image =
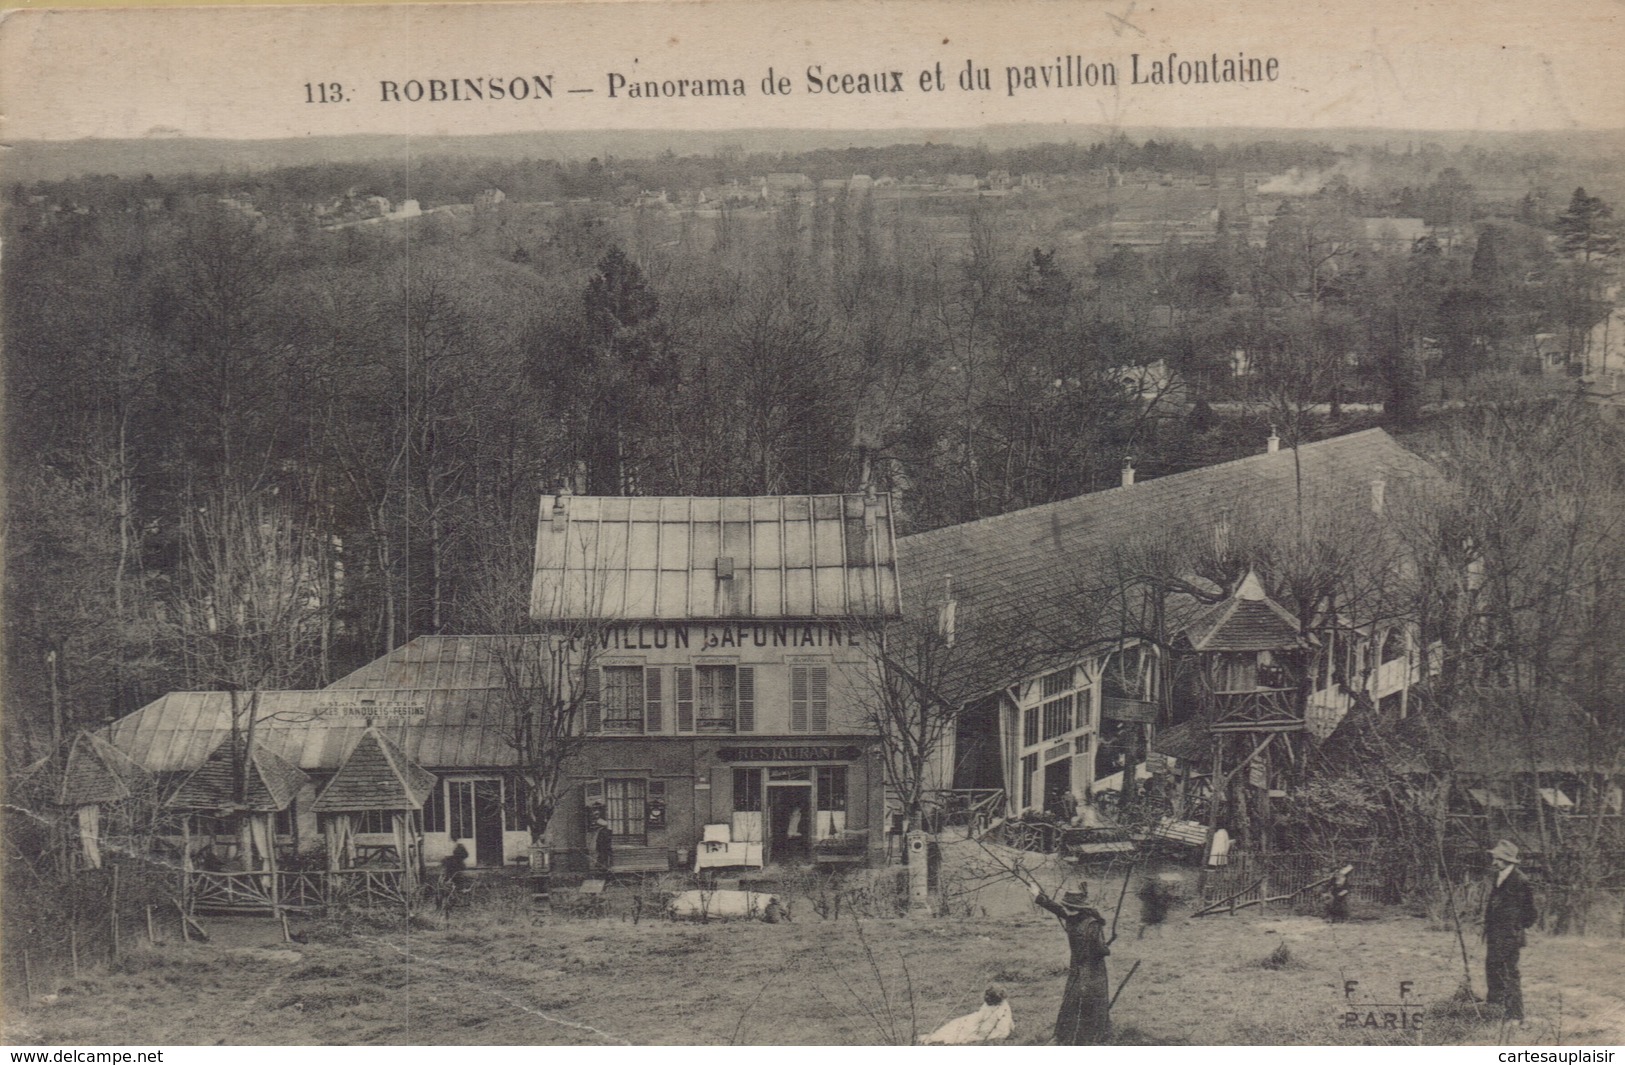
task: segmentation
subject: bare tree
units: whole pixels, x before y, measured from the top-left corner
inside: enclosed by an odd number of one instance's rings
[[[309,676],[319,657],[324,609],[312,555],[288,511],[271,492],[229,486],[189,511],[183,529],[182,593],[174,601],[183,660],[192,687],[230,693],[230,744],[234,801],[240,812],[248,802],[260,690],[296,687]],[[244,835],[243,856],[251,853],[246,819],[238,817],[238,826]]]
[[[530,550],[517,533],[492,548],[474,578],[475,590],[464,605],[464,616],[480,628],[499,690],[497,695],[503,739],[514,751],[531,847],[532,870],[544,876],[550,868],[549,830],[569,787],[569,768],[597,724],[599,705],[597,658],[608,622],[595,616],[538,620],[532,616],[530,596]],[[562,588],[546,592],[563,604]],[[585,602],[598,603],[602,597],[590,596]]]
[[[870,689],[862,694],[868,723],[880,740],[886,783],[901,805],[906,829],[913,830],[921,826],[930,793],[937,783],[936,771],[953,733],[964,698],[954,692],[954,641],[950,606],[945,604],[940,619],[907,617],[873,629],[872,637],[880,648],[876,669],[869,674]]]

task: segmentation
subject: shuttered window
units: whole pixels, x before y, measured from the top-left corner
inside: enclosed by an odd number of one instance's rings
[[[701,732],[733,733],[736,729],[738,698],[738,679],[736,667],[729,665],[701,665],[696,667],[696,729]]]
[[[796,665],[791,667],[791,727],[792,731],[825,732],[829,730],[829,703],[828,692],[829,670],[827,665]]]
[[[755,683],[754,667],[703,664],[696,666],[680,666],[675,668],[676,727],[679,732],[723,733],[749,732],[755,729]]]
[[[645,669],[641,666],[614,666],[603,668],[600,696],[602,731],[606,733],[627,734],[641,734],[645,726]]]

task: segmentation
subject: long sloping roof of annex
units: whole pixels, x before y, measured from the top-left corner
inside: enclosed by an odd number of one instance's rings
[[[540,508],[531,599],[531,615],[538,620],[761,618],[880,618],[897,616],[900,602],[891,503],[887,494],[848,494],[764,497],[543,497]]]
[[[305,772],[335,772],[369,727],[374,727],[416,765],[431,768],[505,767],[515,763],[515,753],[503,730],[503,689],[470,686],[465,688],[381,688],[259,692],[252,705],[257,743]],[[174,692],[109,725],[101,734],[151,773],[173,773],[194,771],[231,734],[231,692]],[[251,712],[239,696],[240,713]]]
[[[503,688],[506,683],[502,666],[503,661],[528,660],[541,653],[539,645],[548,638],[539,634],[503,635],[426,635],[417,637],[335,681],[328,689],[459,690]]]
[[[1212,536],[1221,524],[1290,519],[1301,487],[1303,510],[1346,517],[1352,535],[1372,519],[1372,482],[1381,480],[1389,490],[1407,481],[1436,477],[1432,467],[1377,428],[1250,457],[898,539],[898,561],[905,600],[913,611],[936,611],[950,585],[956,605],[956,677],[946,685],[968,697],[993,691],[1076,657],[1090,646],[1120,639],[1109,618],[1079,609],[1080,598],[1108,599],[1118,586],[1115,549],[1146,534],[1197,539]],[[1193,615],[1201,606],[1191,599],[1186,612]]]

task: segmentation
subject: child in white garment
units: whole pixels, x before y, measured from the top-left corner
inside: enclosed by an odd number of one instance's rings
[[[984,1004],[978,1011],[951,1020],[921,1039],[923,1045],[963,1045],[987,1042],[1008,1038],[1013,1032],[1013,1018],[1010,1005],[998,987],[988,987],[984,994]]]

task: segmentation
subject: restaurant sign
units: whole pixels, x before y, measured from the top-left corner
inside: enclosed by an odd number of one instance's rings
[[[723,761],[776,762],[802,762],[855,761],[861,758],[862,752],[858,746],[814,745],[775,746],[756,746],[724,747],[719,749],[718,758]]]
[[[427,713],[426,698],[420,693],[405,694],[392,692],[381,698],[382,693],[365,689],[338,689],[319,693],[317,706],[313,710],[313,717],[325,719],[352,719],[369,720],[375,724],[421,724]]]

